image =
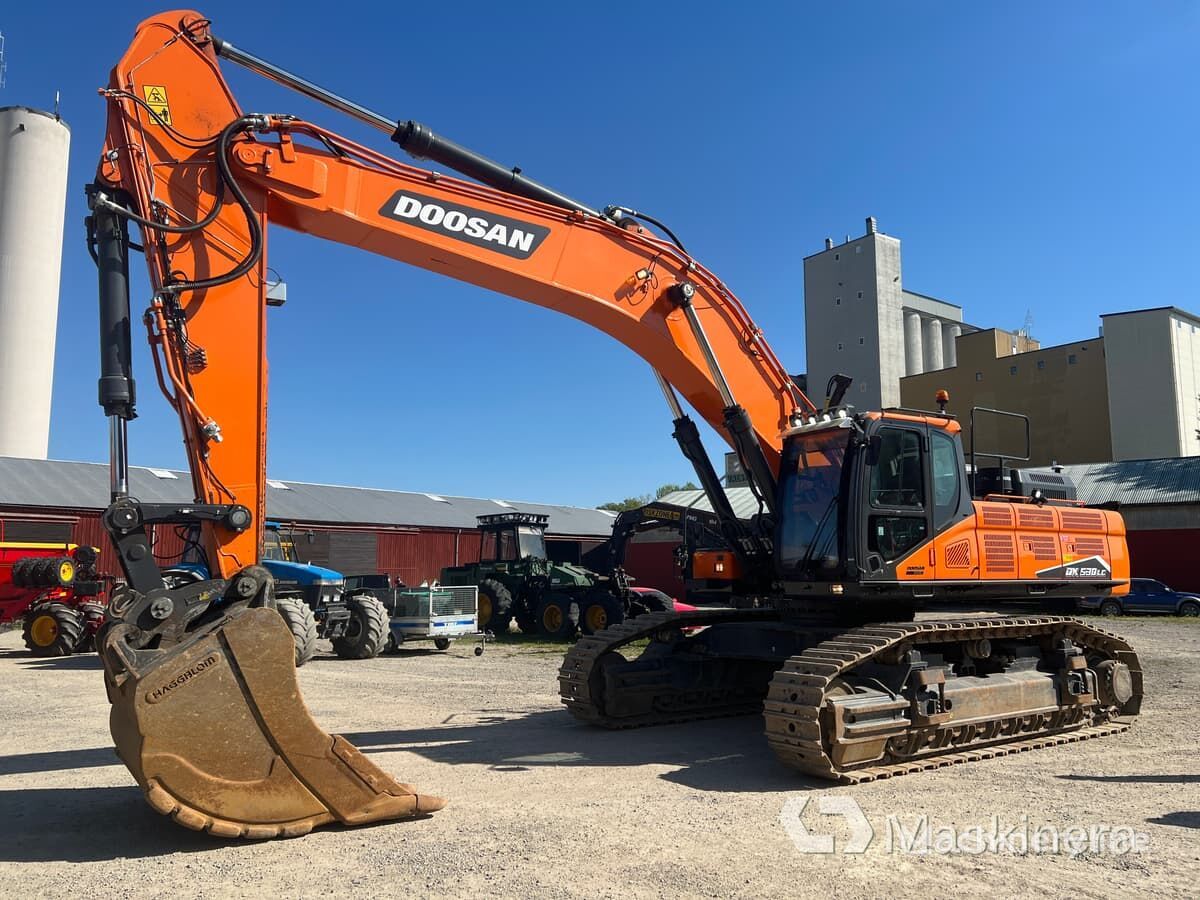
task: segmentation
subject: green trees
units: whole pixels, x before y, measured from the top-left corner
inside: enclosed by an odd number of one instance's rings
[[[654,493],[628,497],[622,500],[605,503],[598,506],[599,509],[617,512],[621,512],[637,508],[674,492],[685,490],[695,490],[699,489],[693,482],[689,481],[683,484],[668,483],[659,486]]]

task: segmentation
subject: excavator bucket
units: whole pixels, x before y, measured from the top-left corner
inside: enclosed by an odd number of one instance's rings
[[[412,786],[394,781],[344,738],[325,733],[311,717],[300,694],[295,670],[293,636],[274,608],[241,608],[165,650],[133,650],[124,640],[125,625],[113,628],[103,637],[106,684],[112,704],[110,725],[117,752],[142,788],[151,807],[189,828],[227,837],[266,838],[301,835],[333,821],[351,825],[430,814],[445,805],[441,798],[419,794]]]

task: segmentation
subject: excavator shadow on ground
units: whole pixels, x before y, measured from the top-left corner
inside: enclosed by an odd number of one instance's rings
[[[25,652],[14,652],[6,654],[0,654],[0,659],[11,659],[25,669],[64,670],[103,670],[103,665],[98,655],[94,653],[82,653],[61,657],[37,657]]]
[[[343,735],[386,769],[404,771],[379,757],[389,753],[410,752],[447,765],[486,765],[491,778],[521,778],[540,767],[585,766],[620,768],[643,765],[671,766],[660,778],[700,791],[790,792],[826,788],[828,783],[795,775],[782,767],[762,742],[762,717],[748,716],[621,732],[579,726],[563,710],[520,711],[488,710],[453,715],[441,726],[356,733]],[[117,787],[42,787],[0,791],[0,806],[9,812],[0,819],[0,862],[83,862],[219,850],[230,846],[230,841],[181,829],[162,828],[162,819],[141,801],[141,791],[133,785]],[[0,774],[59,773],[69,770],[121,765],[111,747],[13,755],[0,759]]]
[[[634,730],[607,730],[579,725],[561,710],[517,711],[491,710],[452,715],[440,727],[352,733],[344,736],[366,753],[409,752],[449,765],[483,764],[499,775],[523,773],[546,766],[625,767],[645,765],[673,766],[661,778],[696,790],[719,792],[782,792],[829,786],[824,782],[798,775],[781,766],[763,740],[762,716],[753,715]]]
[[[162,817],[147,806],[138,787],[132,784],[125,786],[32,788],[0,791],[0,807],[6,811],[0,818],[0,862],[95,862],[131,857],[152,857],[215,850],[231,846],[230,841],[180,828],[164,828]]]

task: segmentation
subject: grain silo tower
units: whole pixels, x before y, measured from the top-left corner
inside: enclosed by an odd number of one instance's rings
[[[47,456],[63,235],[70,130],[56,115],[22,106],[0,107],[0,456],[43,458]]]

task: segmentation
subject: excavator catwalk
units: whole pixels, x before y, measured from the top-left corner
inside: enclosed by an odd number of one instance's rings
[[[421,123],[381,115],[218,38],[204,15],[182,9],[142,21],[104,88],[108,129],[90,196],[90,248],[99,269],[101,352],[100,402],[109,418],[112,502],[103,518],[126,577],[99,637],[116,748],[153,807],[185,826],[231,837],[291,836],[331,822],[357,824],[434,813],[445,801],[393,780],[342,738],[325,734],[308,714],[296,683],[292,635],[275,609],[272,577],[261,565],[266,498],[268,258],[269,226],[281,226],[417,266],[585,321],[629,347],[651,366],[671,413],[674,439],[705,492],[722,547],[705,558],[704,576],[722,607],[641,616],[582,639],[567,653],[558,678],[564,704],[581,721],[614,729],[763,711],[770,744],[786,766],[826,778],[858,781],[1103,734],[1126,727],[1139,708],[1143,683],[1137,657],[1124,641],[1065,618],[1050,616],[912,622],[917,605],[950,598],[997,605],[1128,592],[1129,559],[1120,515],[1033,495],[975,497],[958,422],[944,411],[857,411],[843,402],[850,379],[835,376],[820,409],[798,388],[734,293],[654,217],[619,204],[595,208],[440,136]],[[195,492],[192,504],[147,503],[129,495],[127,425],[135,416],[129,263],[131,252],[144,253],[152,291],[143,315],[158,386],[179,417]],[[221,62],[239,65],[380,130],[409,154],[473,179],[413,167],[290,113],[246,113],[221,74]],[[154,527],[193,527],[212,578],[181,585],[165,583],[151,546]],[[684,401],[734,448],[759,507],[749,519],[735,515]]]

